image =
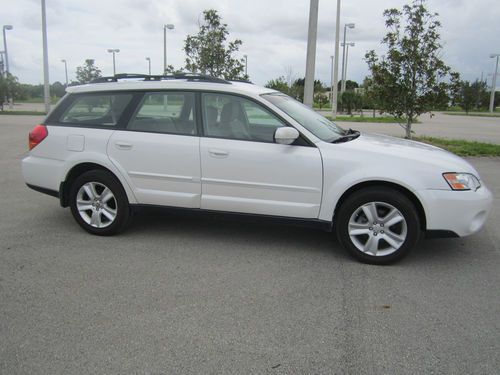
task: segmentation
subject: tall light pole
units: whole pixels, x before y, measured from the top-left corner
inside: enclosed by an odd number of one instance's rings
[[[336,119],[337,112],[338,98],[338,62],[339,48],[340,26],[340,0],[337,0],[336,24],[336,28],[334,52],[335,63],[334,66],[334,78],[332,98],[332,119]]]
[[[346,88],[347,75],[348,57],[349,46],[350,47],[354,47],[356,43],[352,42],[348,42],[346,43],[342,43],[341,45],[345,48],[346,52],[345,57],[345,63],[343,73],[342,71],[343,77],[343,91],[341,92],[345,92]]]
[[[496,79],[498,72],[498,67],[500,54],[492,54],[491,53],[490,58],[495,58],[496,56],[495,71],[492,80],[492,87],[490,97],[489,113],[493,113],[494,109],[494,104],[496,88]]]
[[[0,51],[0,75],[4,76],[4,51]]]
[[[248,57],[245,53],[244,57],[245,61],[245,74],[248,78]]]
[[[9,73],[9,65],[8,54],[6,38],[6,30],[12,30],[14,26],[10,25],[4,25],[3,28],[3,39],[4,45],[5,63],[5,67],[6,73]]]
[[[331,62],[331,67],[330,71],[331,75],[330,89],[330,105],[334,104],[333,103],[333,94],[334,76],[334,56],[332,55],[330,56]]]
[[[67,61],[64,59],[62,59],[61,62],[63,62],[65,67],[65,76],[66,88],[68,85],[68,76],[67,65]]]
[[[3,28],[3,40],[4,44],[5,64],[5,70],[6,72],[5,77],[7,77],[9,73],[8,53],[7,49],[6,34],[6,30],[11,30],[13,29],[12,25],[4,25]],[[7,92],[7,99],[9,103],[9,107],[12,108],[12,99],[9,92]]]
[[[119,53],[120,51],[120,49],[107,49],[107,50],[108,53],[112,53],[113,61],[113,76],[116,75],[116,70],[115,57],[115,53]]]
[[[308,33],[307,53],[306,62],[306,70],[304,88],[304,104],[312,108],[313,106],[314,84],[315,62],[316,54],[317,32],[319,0],[310,0],[309,26]]]
[[[43,60],[44,82],[44,96],[45,110],[47,114],[50,110],[50,96],[49,73],[48,58],[47,35],[46,10],[45,4],[45,0],[41,0],[42,20],[42,27],[43,49]]]
[[[354,23],[349,23],[344,25],[343,45],[342,65],[342,78],[341,93],[345,92],[346,86],[346,85],[344,73],[345,65],[346,39],[346,32],[347,28],[354,29],[355,25]]]
[[[167,33],[167,29],[172,30],[174,29],[174,25],[172,24],[165,24],[164,26],[163,24],[164,38],[164,69],[163,74],[165,74],[167,69],[167,36],[166,38]]]
[[[149,75],[151,75],[151,58],[149,57],[147,57],[144,59],[148,61],[148,67]]]

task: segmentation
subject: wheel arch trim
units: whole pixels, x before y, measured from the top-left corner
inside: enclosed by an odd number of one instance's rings
[[[103,165],[102,163],[91,160],[86,161],[80,161],[68,167],[64,174],[59,187],[59,197],[61,206],[66,208],[69,204],[68,199],[69,191],[72,181],[82,174],[91,170],[103,170],[113,175],[119,181],[125,192],[128,200],[130,204],[136,204],[137,202],[132,190],[126,180],[122,178],[121,174],[111,165]]]
[[[371,187],[385,187],[394,189],[405,195],[414,205],[417,210],[418,215],[421,228],[421,230],[425,231],[427,226],[426,212],[425,211],[424,206],[418,196],[415,192],[400,184],[393,182],[382,180],[368,180],[366,181],[358,182],[345,190],[337,201],[333,213],[333,222],[335,222],[335,217],[339,209],[345,200],[352,194],[360,190]]]

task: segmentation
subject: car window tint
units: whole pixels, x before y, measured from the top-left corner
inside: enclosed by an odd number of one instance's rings
[[[61,116],[58,122],[62,123],[84,125],[115,126],[119,120],[124,110],[132,98],[132,94],[105,94],[101,95],[79,95],[71,104]]]
[[[283,122],[262,106],[250,100],[237,96],[223,94],[207,93],[203,94],[202,101],[204,121],[204,131],[207,136],[242,140],[246,140],[266,142],[274,142],[274,132],[279,127],[286,126]]]
[[[196,128],[194,118],[194,93],[185,93],[175,92],[169,93],[159,92],[153,93],[146,93],[135,116],[131,120],[127,128],[129,130],[170,134],[191,135],[196,134]]]

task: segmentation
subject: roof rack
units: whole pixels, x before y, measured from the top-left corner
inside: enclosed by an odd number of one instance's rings
[[[239,82],[243,83],[252,84],[253,86],[253,82],[250,81],[245,79],[232,79],[228,81],[233,82]]]
[[[178,73],[163,75],[130,74],[126,73],[121,74],[115,74],[114,76],[102,77],[95,79],[89,83],[99,83],[114,82],[118,82],[118,80],[133,79],[141,79],[144,81],[159,81],[166,80],[185,79],[189,81],[206,82],[218,83],[227,84],[231,84],[230,80],[227,80],[202,74],[194,73]]]

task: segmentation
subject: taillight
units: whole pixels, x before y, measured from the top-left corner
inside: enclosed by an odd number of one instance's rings
[[[29,150],[31,150],[44,140],[48,135],[48,131],[45,125],[36,125],[33,130],[29,133]]]

